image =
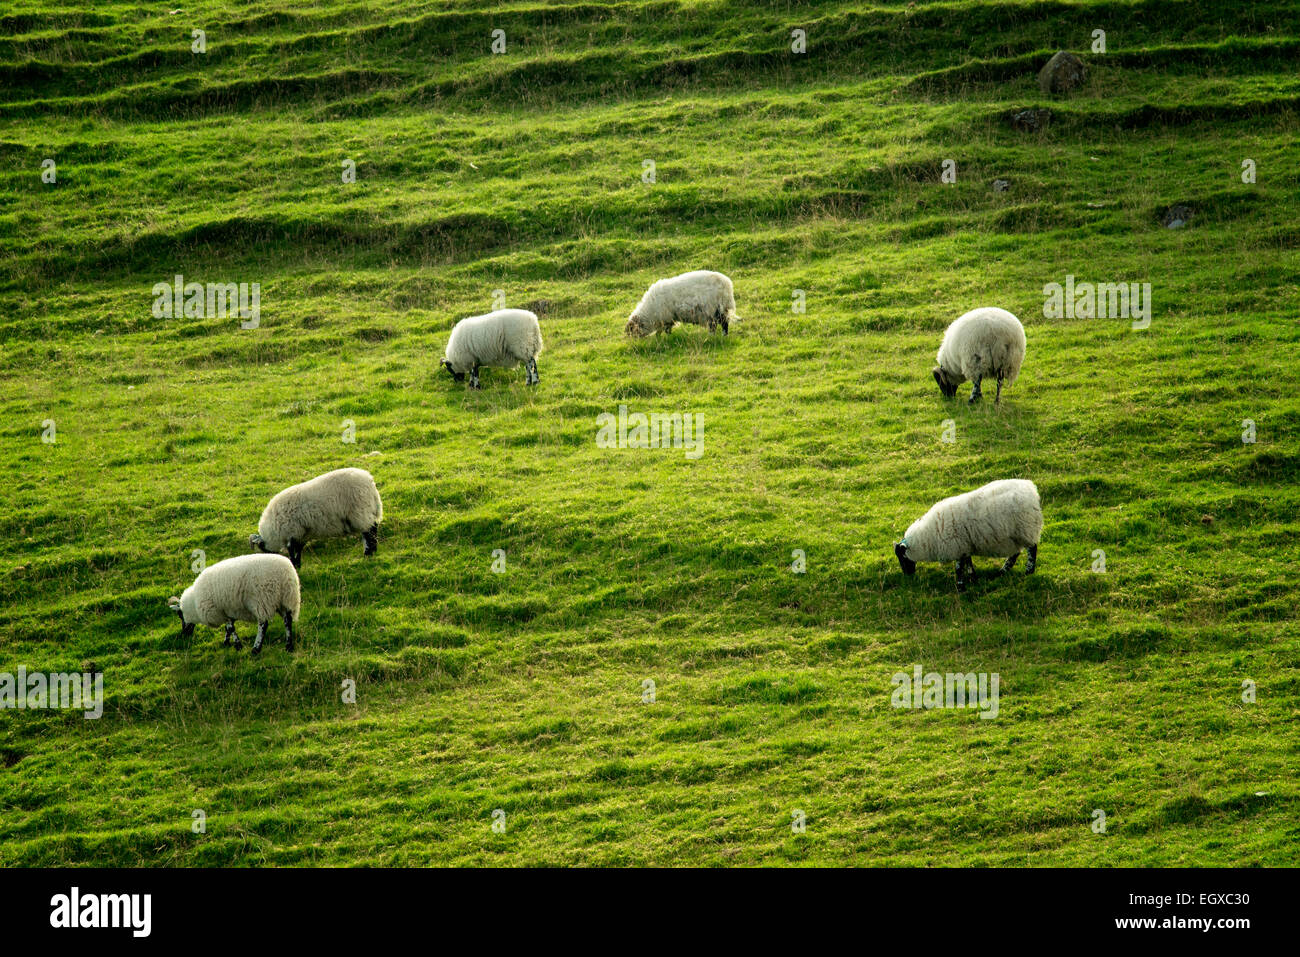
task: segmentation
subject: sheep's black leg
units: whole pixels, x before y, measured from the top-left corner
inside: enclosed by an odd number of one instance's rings
[[[375,554],[377,550],[377,524],[372,526],[363,534],[364,552],[364,556],[370,556]]]
[[[955,575],[956,573],[956,585],[958,592],[964,591],[967,585],[967,581],[964,575],[967,559],[963,557],[956,562]]]
[[[471,373],[469,386],[475,390],[480,388],[478,372],[480,367],[478,363],[475,363]]]
[[[1038,545],[1032,545],[1027,548],[1028,556],[1026,566],[1026,574],[1033,574],[1036,569]]]
[[[286,651],[291,652],[294,650],[293,620],[290,612],[286,610],[282,612],[282,616],[286,630],[286,637],[285,642]]]
[[[527,373],[526,384],[531,386],[539,383],[539,377],[535,357],[528,360],[526,366]]]
[[[251,650],[251,654],[255,655],[260,653],[265,637],[268,626],[268,621],[263,620],[258,623],[258,629],[254,645]]]
[[[982,396],[981,389],[981,379],[977,377],[973,381],[973,389],[967,404],[973,404],[979,400]]]
[[[301,558],[304,545],[296,540],[291,538],[288,544],[288,549],[289,557],[295,569],[300,569],[301,565]]]
[[[1004,373],[999,370],[997,377],[997,390],[995,400],[995,405],[1000,404],[1000,394],[1003,383]]]
[[[232,638],[235,643],[235,647],[239,648],[239,640],[235,628],[234,621],[228,620],[225,625],[225,637],[223,642],[223,646],[230,646],[232,643]]]
[[[729,335],[729,321],[725,315],[724,315],[721,321],[722,328],[724,337],[725,336]]]
[[[1020,553],[1018,552],[1006,559],[998,574],[1001,575],[1009,573],[1011,571],[1019,557]]]

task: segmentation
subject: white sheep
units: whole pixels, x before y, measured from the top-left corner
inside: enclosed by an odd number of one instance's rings
[[[198,622],[214,628],[225,625],[225,646],[243,647],[235,628],[235,621],[257,622],[259,629],[251,653],[260,653],[270,619],[277,614],[282,616],[286,630],[286,651],[293,651],[293,624],[300,612],[300,588],[298,576],[292,563],[282,555],[250,554],[223,560],[205,568],[179,598],[169,597],[168,604],[180,617],[182,624],[181,639],[189,640]]]
[[[471,388],[479,388],[479,367],[516,368],[522,361],[526,368],[526,383],[535,386],[539,381],[536,358],[544,349],[537,315],[524,309],[500,309],[483,315],[467,317],[456,323],[449,338],[441,366],[447,369],[455,381],[460,382],[469,374]]]
[[[937,355],[938,365],[931,371],[944,396],[950,398],[955,396],[958,385],[967,380],[973,381],[973,390],[968,401],[972,404],[981,398],[981,379],[991,376],[997,376],[997,393],[994,404],[1000,404],[1000,394],[1004,381],[1009,387],[1016,379],[1026,354],[1026,340],[1023,326],[1013,314],[998,307],[982,307],[967,312],[952,323],[946,331]]]
[[[740,320],[736,314],[732,279],[723,274],[710,271],[694,271],[654,282],[645,293],[625,326],[625,334],[642,338],[658,332],[670,332],[674,324],[679,322],[707,326],[710,333],[720,326],[724,335],[728,334],[730,322]]]
[[[975,575],[971,556],[1007,557],[998,575],[1010,572],[1023,548],[1029,549],[1025,573],[1032,574],[1036,569],[1038,547],[1043,521],[1039,494],[1033,482],[1019,479],[993,481],[975,490],[941,500],[910,526],[902,540],[894,546],[903,574],[914,574],[917,562],[956,562],[957,587],[960,592]]]
[[[250,544],[262,552],[277,553],[286,548],[294,568],[300,567],[303,547],[308,540],[362,534],[365,557],[377,552],[377,528],[383,517],[382,501],[370,472],[356,468],[342,468],[285,489],[272,497],[261,516],[257,533],[250,536]]]

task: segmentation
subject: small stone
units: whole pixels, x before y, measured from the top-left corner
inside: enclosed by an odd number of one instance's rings
[[[1208,526],[1214,523],[1214,516],[1207,514],[1203,514],[1200,520],[1202,524]]]
[[[1087,66],[1079,57],[1067,51],[1058,51],[1041,70],[1038,77],[1039,86],[1044,94],[1066,93],[1081,86],[1087,79]]]
[[[993,181],[992,186],[993,191],[999,193],[1006,192],[1009,188],[1010,184],[1008,180],[1002,179],[997,179]]]
[[[1191,219],[1194,211],[1186,205],[1175,205],[1170,207],[1162,214],[1161,221],[1162,225],[1170,229],[1176,229],[1185,226]]]
[[[545,314],[551,310],[553,303],[548,299],[534,299],[525,304],[524,308],[540,316]]]
[[[1013,128],[1024,132],[1037,132],[1046,126],[1052,117],[1051,111],[1046,109],[1035,109],[1031,108],[1012,112],[1006,115]]]

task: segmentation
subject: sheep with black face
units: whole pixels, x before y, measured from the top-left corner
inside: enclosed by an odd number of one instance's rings
[[[250,536],[250,544],[261,552],[276,553],[286,549],[294,568],[300,567],[303,548],[308,540],[360,534],[364,547],[364,556],[372,556],[377,550],[378,526],[383,517],[382,502],[372,475],[367,470],[343,467],[285,489],[273,496],[261,515],[257,533]]]
[[[982,307],[967,312],[952,323],[946,331],[937,355],[937,364],[931,372],[945,398],[954,398],[958,385],[968,380],[974,384],[969,401],[972,405],[982,397],[981,384],[983,379],[996,376],[997,382],[995,404],[999,404],[1003,384],[1010,386],[1017,378],[1026,354],[1026,338],[1021,322],[1008,311],[994,307]]]
[[[903,574],[913,575],[918,562],[955,562],[957,589],[961,592],[975,576],[972,556],[1006,557],[999,575],[1010,572],[1023,548],[1028,550],[1026,575],[1036,570],[1038,548],[1043,522],[1040,498],[1034,483],[1027,480],[1013,479],[991,482],[973,491],[943,499],[912,524],[894,550]]]
[[[625,334],[634,337],[644,337],[660,332],[669,333],[677,322],[705,326],[711,332],[719,328],[727,336],[731,322],[737,321],[733,284],[729,277],[719,272],[699,270],[656,281],[646,291],[626,323]]]
[[[169,598],[168,605],[180,618],[182,626],[181,637],[185,640],[191,639],[196,624],[225,628],[225,646],[243,647],[235,628],[235,621],[257,622],[258,629],[252,653],[260,654],[270,619],[278,614],[283,618],[286,630],[286,651],[292,651],[294,642],[293,623],[300,615],[300,585],[296,570],[288,559],[280,555],[250,554],[227,559],[205,568],[179,598]]]
[[[477,390],[480,386],[478,374],[481,367],[512,369],[523,363],[526,369],[526,384],[535,386],[540,381],[536,361],[543,348],[539,320],[533,312],[521,309],[501,309],[482,315],[463,318],[453,327],[441,364],[456,382],[462,382],[469,375],[469,386]]]

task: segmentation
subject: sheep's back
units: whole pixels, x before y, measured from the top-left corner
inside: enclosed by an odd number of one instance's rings
[[[1042,524],[1041,508],[1037,491],[1032,482],[1017,479],[995,481],[977,489],[941,500],[908,529],[909,551],[917,561],[956,561],[965,556],[1006,557],[1038,542]],[[916,538],[915,549],[910,541]]]
[[[730,313],[734,311],[734,291],[732,281],[721,273],[699,270],[655,281],[643,296],[635,312],[651,322],[672,318],[681,321],[702,324],[719,311]]]
[[[505,309],[482,315],[464,318],[456,324],[448,341],[447,356],[454,365],[471,367],[476,363],[482,366],[511,368],[528,359],[537,356],[542,350],[540,328],[536,315],[530,311],[517,309]]]
[[[363,532],[382,519],[382,503],[370,472],[356,468],[345,468],[332,471],[284,490],[276,495],[268,507],[273,522],[281,523],[281,531],[288,537],[311,538],[337,537]]]

